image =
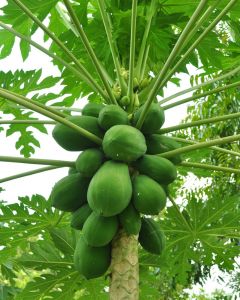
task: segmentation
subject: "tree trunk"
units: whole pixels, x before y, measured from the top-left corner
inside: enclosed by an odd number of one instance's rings
[[[111,271],[110,294],[110,300],[139,300],[139,275],[138,252],[138,241],[137,236],[133,235],[129,236],[121,229],[113,241],[112,246],[112,254]]]

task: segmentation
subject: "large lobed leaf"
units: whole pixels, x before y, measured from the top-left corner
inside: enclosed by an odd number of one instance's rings
[[[181,212],[174,205],[168,208],[164,219],[159,221],[167,237],[167,246],[165,251],[160,257],[156,256],[143,256],[140,259],[141,264],[160,268],[161,272],[166,272],[170,277],[174,277],[176,282],[183,284],[187,283],[192,270],[195,264],[211,267],[216,263],[222,269],[227,271],[232,270],[235,257],[239,254],[239,247],[237,241],[240,237],[239,233],[240,225],[239,210],[238,203],[239,205],[240,196],[224,197],[219,194],[211,197],[207,202],[203,193],[195,191],[188,195],[188,203]]]
[[[40,235],[44,235],[48,228],[54,225],[57,221],[59,217],[59,213],[55,212],[50,208],[49,204],[41,195],[35,195],[30,198],[28,197],[19,198],[20,203],[16,203],[8,205],[1,204],[0,209],[0,246],[2,247],[0,261],[2,263],[6,262],[17,254],[25,250],[31,240],[38,239]]]

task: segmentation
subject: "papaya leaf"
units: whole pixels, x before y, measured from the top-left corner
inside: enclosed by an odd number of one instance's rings
[[[165,219],[159,222],[164,230],[167,237],[167,244],[166,249],[160,257],[151,255],[145,256],[143,253],[140,263],[146,266],[147,265],[160,268],[163,272],[167,272],[171,276],[175,277],[175,281],[185,285],[189,279],[188,275],[192,270],[195,263],[199,263],[210,267],[216,264],[221,265],[221,269],[226,270],[232,270],[235,257],[239,254],[239,247],[234,240],[239,237],[240,222],[238,205],[240,197],[239,195],[228,197],[222,197],[222,195],[217,195],[205,201],[202,193],[191,192],[188,196],[188,203],[181,212],[173,206],[167,208]]]
[[[0,86],[4,88],[20,94],[26,96],[31,92],[36,93],[36,91],[41,91],[46,89],[53,88],[58,83],[60,79],[56,77],[49,76],[42,79],[42,70],[34,70],[28,71],[18,70],[13,73],[10,71],[6,73],[0,71]],[[41,124],[11,124],[9,128],[6,132],[6,136],[12,135],[16,133],[20,134],[16,143],[16,149],[20,149],[20,153],[25,157],[29,157],[35,152],[35,148],[40,146],[39,141],[34,137],[34,133],[30,130],[27,130],[31,127],[45,134],[47,133],[45,126]],[[0,99],[0,110],[6,115],[13,115],[14,119],[23,120],[35,120],[37,119],[32,117],[33,112],[25,112],[24,108],[12,103],[7,101],[4,99]],[[52,93],[42,96],[37,93],[33,100],[45,103],[50,100],[59,98],[57,94]]]
[[[30,36],[35,33],[36,29],[38,28],[30,18],[11,0],[7,5],[1,8],[2,15],[0,16],[0,20],[6,24],[10,24],[16,30],[27,36]],[[37,15],[42,22],[48,15],[50,10],[54,8],[58,0],[48,0],[43,2],[39,0],[36,1],[24,0],[21,2],[28,7],[32,12],[33,14]],[[24,41],[20,41],[20,48],[23,60],[26,60],[29,54],[30,50],[30,45]],[[12,52],[13,48],[13,44],[8,42],[5,46],[5,51],[1,53],[0,58],[4,58]],[[11,33],[9,33],[13,42],[15,41],[15,36]],[[2,36],[1,34],[1,42],[2,40]]]
[[[55,246],[51,240],[44,239],[46,240],[40,240],[35,243],[31,243],[28,253],[24,253],[21,257],[16,259],[17,263],[22,265],[25,267],[31,268],[42,271],[41,270],[49,268],[52,270],[60,270],[61,268],[65,269],[73,267],[73,248],[71,252],[71,256],[63,256]]]
[[[2,263],[7,261],[13,257],[18,253],[25,250],[28,246],[31,240],[37,240],[40,235],[44,235],[47,229],[57,222],[59,217],[59,213],[50,208],[49,203],[42,196],[38,195],[33,195],[31,198],[27,197],[19,197],[20,203],[16,203],[8,205],[1,204],[0,209],[0,224],[3,224],[0,228],[0,246],[2,247],[0,261]]]
[[[73,237],[70,233],[69,231],[63,230],[63,228],[51,228],[49,231],[52,239],[54,243],[55,247],[57,247],[63,254],[68,255],[72,254],[74,250],[74,246]]]
[[[15,299],[16,294],[19,292],[19,289],[11,286],[5,285],[0,284],[0,299],[3,300],[11,300]]]
[[[75,270],[71,269],[62,269],[57,271],[52,274],[44,274],[36,278],[32,281],[28,283],[26,287],[17,295],[16,300],[20,300],[24,299],[28,300],[35,299],[33,300],[52,299],[62,300],[67,299],[73,299],[74,294],[78,287],[77,282],[79,279],[79,275]]]
[[[44,270],[48,270],[47,274],[43,274],[39,277],[34,278],[32,282],[28,283],[26,286],[16,299],[28,299],[28,294],[32,294],[36,297],[34,299],[46,299],[50,298],[57,299],[73,299],[75,294],[76,293],[86,299],[108,299],[108,295],[104,288],[108,285],[108,281],[103,278],[99,278],[90,280],[86,280],[74,269],[73,262],[73,249],[66,254],[68,255],[62,255],[63,251],[56,248],[54,243],[50,240],[46,239],[44,240],[40,240],[30,245],[30,250],[28,253],[24,253],[18,258],[16,260],[17,265],[41,271]],[[63,235],[69,234],[69,230],[61,228],[64,234]]]
[[[1,35],[0,44],[0,59],[3,59],[10,55],[13,47],[14,45],[15,39],[13,35],[9,32],[4,30],[0,30],[0,37]]]
[[[6,73],[2,71],[0,71],[0,86],[5,89],[11,90],[11,92],[19,93],[20,94],[24,96],[26,96],[28,93],[37,91],[50,88],[54,88],[57,83],[61,80],[59,77],[47,76],[49,77],[42,78],[42,71],[41,69],[39,70],[28,70],[30,71],[16,70],[14,73],[10,71]]]

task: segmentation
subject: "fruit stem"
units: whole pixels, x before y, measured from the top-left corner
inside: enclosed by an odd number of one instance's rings
[[[88,83],[91,88],[97,93],[99,93],[107,102],[108,98],[105,93],[102,89],[98,90],[95,83],[94,84],[90,82],[86,76],[74,67],[72,66],[60,57],[54,54],[38,44],[32,40],[28,37],[15,30],[9,26],[0,21],[0,26],[9,32],[10,32],[21,39],[25,41],[50,57],[58,61],[59,62],[73,73],[79,78],[84,81]]]
[[[195,26],[188,36],[188,37],[184,43],[183,42],[182,48],[184,48],[186,47],[188,42],[190,42],[190,41],[197,32],[208,18],[213,15],[214,10],[217,6],[222,0],[216,0],[214,4],[210,5],[208,8],[199,20],[200,21],[197,21]]]
[[[187,123],[169,127],[160,129],[158,132],[159,134],[163,134],[168,133],[174,131],[181,130],[181,129],[193,127],[203,125],[217,122],[234,119],[235,118],[239,118],[240,116],[240,112],[239,112],[237,113],[236,113],[224,115],[217,117],[208,118]]]
[[[146,50],[144,54],[144,57],[141,68],[140,81],[141,82],[143,80],[146,69],[147,61],[149,53],[150,47],[150,46],[149,44],[146,48]]]
[[[167,73],[169,68],[170,68],[176,57],[179,53],[179,50],[181,50],[181,46],[187,38],[189,33],[190,33],[195,23],[201,14],[205,7],[208,1],[209,0],[201,0],[198,6],[184,29],[181,34],[175,45],[168,58],[157,77],[152,89],[150,91],[148,97],[141,114],[136,125],[137,129],[141,129],[142,126],[146,116],[151,104],[153,101],[159,88]]]
[[[0,91],[4,91],[14,96],[30,103],[40,108],[46,109],[52,113],[59,116],[64,118],[68,116],[62,112],[61,112],[50,106],[47,106],[41,103],[31,99],[25,97],[25,96],[18,94],[14,92],[3,89],[0,88]],[[25,108],[24,105],[23,108]]]
[[[237,67],[231,71],[221,76],[217,77],[213,79],[192,87],[179,92],[174,94],[159,101],[159,103],[160,105],[176,98],[190,92],[201,88],[207,85],[214,83],[218,81],[220,81],[233,76],[240,72],[240,66]],[[166,106],[165,107],[166,109]]]
[[[240,81],[237,81],[237,82],[227,85],[213,89],[212,89],[209,91],[199,94],[197,94],[187,98],[179,100],[175,102],[161,107],[165,110],[167,110],[169,109],[185,103],[201,98],[220,92],[224,90],[240,86]],[[161,102],[160,100],[159,104]]]
[[[112,25],[110,16],[107,14],[106,9],[105,0],[97,0],[99,8],[101,14],[109,44],[117,75],[117,76],[122,93],[123,94],[127,93],[126,92],[127,87],[125,82],[121,74],[121,68],[119,60],[119,55],[117,46],[112,35]]]
[[[143,65],[144,59],[144,54],[146,54],[147,50],[146,46],[150,29],[153,17],[156,12],[156,8],[157,2],[156,0],[151,0],[151,3],[148,10],[146,18],[146,24],[143,36],[142,41],[139,52],[136,68],[136,75],[139,80],[141,79],[141,70]]]
[[[238,174],[240,174],[240,170],[232,168],[224,167],[220,166],[216,166],[207,164],[200,163],[188,162],[183,162],[179,164],[184,167],[195,168],[199,168],[209,170],[217,171],[228,172]]]
[[[50,166],[48,167],[40,168],[38,169],[25,172],[17,174],[7,177],[0,179],[0,183],[2,183],[13,180],[28,176],[40,173],[47,171],[48,171],[52,170],[57,169],[62,167],[54,166]]]
[[[19,120],[15,119],[13,120],[0,120],[0,124],[30,124],[28,125],[35,124],[40,124],[51,125],[55,125],[56,123],[55,121],[43,120],[25,119],[27,120],[21,119]]]
[[[185,153],[200,149],[205,148],[211,147],[212,146],[217,145],[234,142],[235,141],[240,140],[240,133],[239,135],[235,135],[222,138],[215,139],[210,141],[202,142],[198,143],[193,145],[187,146],[173,150],[163,153],[157,155],[165,158],[169,158],[179,154]]]
[[[227,149],[214,146],[210,147],[209,148],[219,152],[225,153],[230,155],[239,156],[240,156],[240,152],[233,151],[231,150],[227,150]],[[198,144],[199,142],[200,141],[188,140],[187,140],[183,138],[174,137],[172,136],[171,138],[179,142],[190,144]]]
[[[133,107],[134,99],[134,94],[133,96],[134,91],[133,90],[134,72],[135,54],[136,34],[136,28],[137,12],[137,8],[138,0],[133,0],[132,3],[132,7],[131,26],[131,32],[130,47],[130,51],[129,70],[129,75],[128,88],[127,95],[130,99],[130,107]]]
[[[102,144],[102,140],[98,137],[85,129],[80,127],[64,118],[61,117],[50,111],[49,111],[48,107],[44,106],[45,108],[37,106],[33,101],[29,99],[24,97],[25,101],[24,99],[23,101],[23,96],[20,96],[20,98],[14,94],[7,91],[1,88],[0,89],[0,96],[14,102],[32,110],[63,124],[76,131],[83,136],[84,136],[92,141],[97,144],[100,145]]]
[[[118,104],[114,96],[106,76],[104,73],[103,68],[98,59],[89,41],[77,16],[73,9],[71,4],[69,0],[63,0],[63,1],[72,20],[78,32],[82,42],[85,47],[88,54],[91,59],[93,64],[95,67],[98,74],[102,81],[105,88],[110,99],[111,103],[118,105]]]
[[[198,45],[205,37],[219,22],[222,18],[232,7],[236,2],[238,0],[231,0],[228,4],[220,13],[210,24],[203,32],[187,50],[182,57],[181,57],[170,71],[163,80],[161,84],[159,85],[158,89],[162,88],[168,81],[186,59],[189,55]]]
[[[56,37],[54,33],[49,30],[35,15],[29,10],[27,6],[26,6],[19,0],[13,0],[15,3],[17,5],[42,29],[63,51],[76,65],[81,73],[85,76],[92,85],[95,86],[96,90],[101,91],[100,94],[104,94],[104,92],[102,89],[90,74],[79,61],[69,50],[61,41],[58,37]]]
[[[28,158],[17,157],[7,156],[0,156],[0,161],[3,162],[9,162],[18,163],[31,164],[46,165],[50,166],[49,165],[57,167],[75,167],[75,162],[73,161],[54,160],[50,159],[46,159]]]

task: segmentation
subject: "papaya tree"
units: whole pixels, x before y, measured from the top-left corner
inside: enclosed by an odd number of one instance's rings
[[[2,117],[0,124],[10,126],[5,133],[7,137],[19,133],[15,149],[21,153],[16,157],[1,155],[0,162],[45,165],[40,168],[2,178],[1,183],[27,176],[40,173],[67,167],[69,172],[54,185],[48,199],[40,195],[20,197],[17,203],[0,203],[1,293],[3,299],[176,299],[182,289],[205,279],[214,264],[226,272],[233,270],[235,260],[239,253],[239,208],[240,120],[239,103],[240,69],[239,65],[240,33],[239,29],[240,1],[212,0],[185,1],[169,0],[96,0],[49,0],[45,1],[11,0],[1,5],[0,24],[0,59],[13,58],[18,48],[26,64],[34,48],[50,58],[49,65],[37,69],[0,72],[0,95]],[[50,135],[53,144],[78,155],[76,160],[68,160],[31,157],[41,145],[37,137],[39,132]],[[164,124],[173,108],[177,115],[180,105],[189,103],[187,116],[181,124],[168,127]],[[188,76],[191,86],[186,89],[182,74]],[[59,75],[48,74],[48,67],[56,69]],[[194,177],[195,185],[188,185],[190,176]],[[179,92],[169,91],[172,87],[180,88]],[[22,277],[24,284],[15,284]],[[44,41],[39,40],[39,31]],[[85,98],[88,104],[82,104]]]

